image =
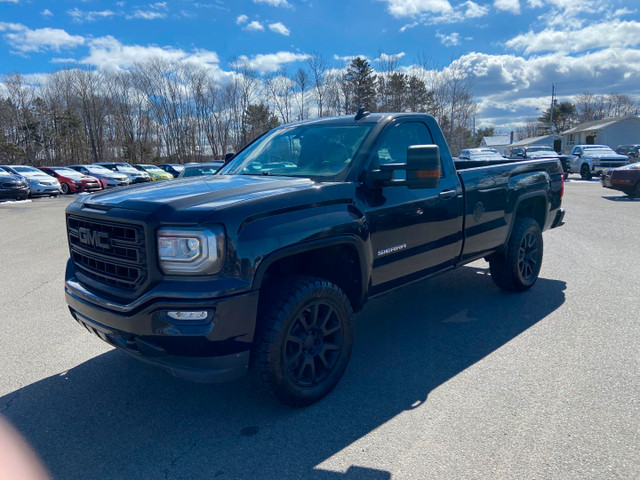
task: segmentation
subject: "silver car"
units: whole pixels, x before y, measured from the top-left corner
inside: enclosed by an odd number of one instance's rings
[[[134,184],[137,183],[143,183],[151,181],[151,179],[148,173],[139,171],[129,164],[124,162],[97,162],[92,165],[98,165],[106,168],[114,172],[125,174],[129,179],[130,183]]]
[[[1,168],[9,173],[22,176],[28,182],[29,186],[30,196],[58,196],[61,192],[61,187],[59,181],[34,167],[25,165],[2,165]]]
[[[81,165],[72,165],[68,167],[87,175],[88,175],[98,178],[104,189],[122,186],[126,186],[130,184],[129,178],[124,174],[112,171],[99,165],[93,164],[85,164]]]

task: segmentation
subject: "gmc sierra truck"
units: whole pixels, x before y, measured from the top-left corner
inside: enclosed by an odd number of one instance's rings
[[[353,311],[359,311],[368,299],[410,282],[430,277],[483,258],[489,261],[491,276],[498,287],[510,291],[527,291],[537,280],[543,256],[542,231],[563,224],[563,173],[559,160],[454,162],[437,122],[427,114],[360,112],[356,115],[323,118],[281,126],[263,135],[231,158],[216,175],[133,187],[82,197],[67,207],[66,217],[70,257],[66,272],[66,301],[75,320],[106,342],[143,361],[162,367],[177,376],[197,381],[223,381],[237,378],[252,368],[272,395],[290,406],[305,406],[323,398],[337,383],[348,365],[353,341]]]

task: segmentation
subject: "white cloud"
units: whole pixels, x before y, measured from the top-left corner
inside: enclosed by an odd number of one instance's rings
[[[159,12],[155,11],[150,11],[136,10],[131,14],[126,16],[126,19],[130,20],[133,19],[137,19],[150,20],[161,19],[166,17],[166,13]]]
[[[366,56],[364,55],[355,55],[343,56],[339,56],[336,54],[332,57],[336,60],[348,63],[356,59],[357,58],[361,58],[367,60],[368,60]]]
[[[244,30],[249,31],[264,31],[264,27],[260,22],[256,21],[251,21],[245,28],[244,26]]]
[[[461,7],[466,8],[464,12],[464,18],[477,18],[485,16],[489,13],[489,7],[486,5],[482,6],[472,1],[468,1],[461,4]]]
[[[168,9],[166,0],[165,2],[158,2],[150,4],[149,7],[153,9],[159,9],[166,10]]]
[[[0,22],[0,31],[5,31],[12,32],[4,34],[4,37],[9,44],[17,53],[39,52],[48,50],[52,50],[58,52],[64,48],[73,48],[84,44],[85,40],[82,36],[72,35],[61,29],[49,28],[31,29],[21,24],[17,24]]]
[[[41,15],[48,17],[53,16],[53,13],[48,9],[43,9],[45,10],[41,11]]]
[[[288,0],[253,0],[253,3],[258,4],[266,4],[275,7],[290,7],[290,4],[286,1]]]
[[[204,50],[196,50],[189,52],[171,47],[164,47],[153,45],[125,45],[111,35],[94,39],[89,41],[89,55],[78,63],[85,65],[93,66],[99,69],[114,70],[130,69],[138,63],[154,59],[160,59],[172,62],[186,62],[205,69],[212,78],[220,80],[228,78],[233,74],[221,70],[219,64],[219,58],[216,52]]]
[[[444,34],[438,33],[434,36],[439,39],[441,44],[447,47],[455,46],[460,45],[459,33],[455,32],[448,35]]]
[[[526,54],[538,52],[553,51],[579,52],[606,47],[628,47],[640,44],[640,23],[635,21],[614,21],[588,25],[582,29],[562,31],[549,29],[536,33],[531,31],[517,36],[507,41],[505,46],[518,50],[522,50]]]
[[[60,64],[73,64],[77,63],[77,60],[73,58],[63,58],[55,57],[51,59],[51,63]]]
[[[0,0],[0,2],[15,3],[19,3],[19,0]]]
[[[275,23],[269,24],[269,29],[274,32],[285,36],[289,36],[290,34],[290,30],[283,24],[279,22]]]
[[[239,15],[236,19],[236,24],[239,25],[246,23],[248,20],[248,16],[243,14],[241,15]]]
[[[376,62],[384,62],[395,61],[399,60],[405,56],[405,52],[400,52],[395,54],[391,54],[381,53],[379,57],[374,60]]]
[[[499,10],[503,11],[507,11],[515,14],[519,14],[521,10],[520,8],[520,4],[519,0],[494,0],[494,7]]]
[[[116,15],[113,11],[109,10],[97,11],[82,11],[77,8],[72,9],[67,11],[67,14],[72,17],[75,22],[81,23],[86,22],[90,22],[94,21],[99,18],[106,18]]]
[[[274,54],[259,54],[253,57],[241,56],[239,58],[239,63],[245,64],[250,68],[258,71],[262,73],[274,72],[280,69],[284,64],[307,60],[309,55],[282,51]]]
[[[448,13],[453,11],[451,4],[446,0],[381,0],[388,4],[387,9],[395,18],[412,17],[427,13]]]

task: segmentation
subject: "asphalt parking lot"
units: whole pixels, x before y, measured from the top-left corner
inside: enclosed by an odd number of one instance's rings
[[[88,334],[71,319],[62,296],[67,253],[63,210],[73,197],[46,198],[24,203],[0,204],[0,366],[0,413],[23,433],[57,479],[201,479],[455,479],[625,479],[640,478],[640,282],[640,202],[601,187],[597,181],[570,180],[565,186],[565,226],[545,233],[545,255],[539,282],[524,294],[507,294],[496,288],[488,275],[487,264],[481,261],[442,276],[405,287],[369,303],[356,318],[356,341],[350,366],[334,393],[307,409],[288,409],[267,396],[252,377],[221,385],[191,384],[129,358]]]

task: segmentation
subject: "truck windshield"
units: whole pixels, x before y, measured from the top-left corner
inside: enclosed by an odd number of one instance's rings
[[[227,165],[221,169],[220,174],[265,175],[275,175],[309,177],[333,177],[346,169],[352,161],[366,136],[371,129],[371,125],[298,125],[274,130],[255,142],[239,154]]]

